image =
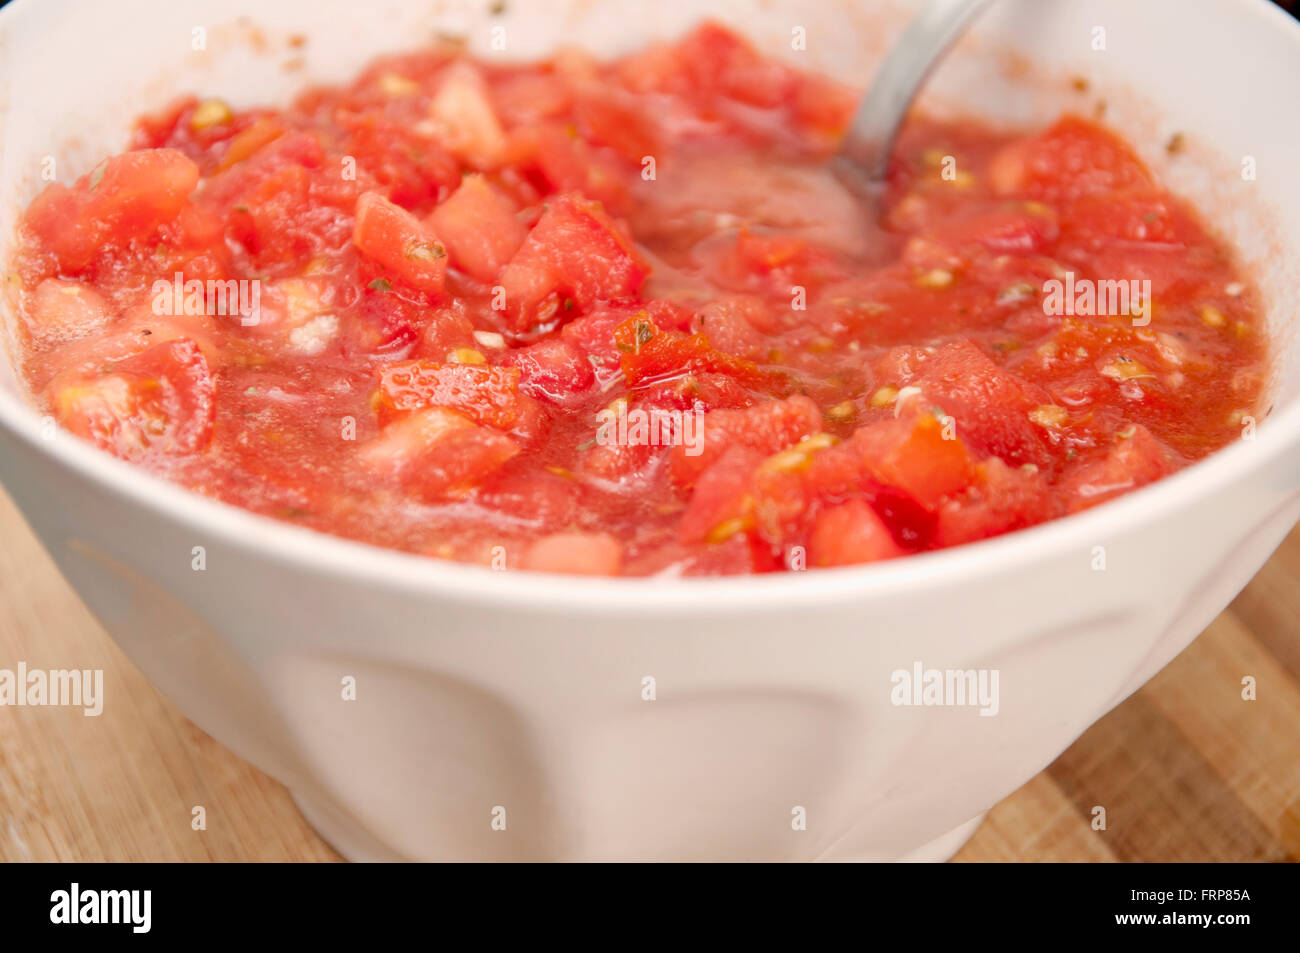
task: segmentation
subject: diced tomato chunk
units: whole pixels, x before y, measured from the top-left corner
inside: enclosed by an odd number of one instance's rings
[[[416,410],[392,423],[373,441],[361,450],[359,456],[368,473],[428,502],[463,496],[477,486],[519,452],[518,446],[507,437],[493,430],[475,425],[468,417],[447,408],[434,407]]]
[[[493,282],[501,269],[519,249],[527,234],[527,230],[517,217],[510,202],[481,176],[465,176],[457,190],[433,212],[430,220],[435,231],[446,247],[452,264],[482,282]]]
[[[534,473],[502,473],[488,481],[483,487],[477,498],[480,503],[511,518],[549,530],[559,530],[571,524],[578,513],[579,485],[572,479],[544,471]]]
[[[615,537],[605,533],[570,533],[551,534],[538,540],[530,546],[521,563],[521,568],[536,571],[598,576],[618,575],[622,564],[622,546]]]
[[[660,141],[651,116],[638,103],[635,98],[615,88],[594,87],[585,91],[578,97],[574,108],[578,131],[589,141],[609,147],[630,162],[640,165],[646,157],[660,157]]]
[[[515,424],[519,415],[518,389],[520,373],[517,368],[467,364],[438,364],[425,361],[407,361],[390,365],[380,370],[378,388],[373,402],[381,427],[413,410],[437,406],[458,410],[476,423],[507,430]]]
[[[111,317],[109,306],[102,295],[91,286],[80,282],[49,278],[39,284],[29,300],[26,316],[26,330],[34,346],[42,349],[83,338],[103,328]]]
[[[1132,425],[1126,436],[1122,435],[1101,459],[1081,464],[1063,476],[1060,488],[1070,510],[1075,511],[1087,508],[1157,480],[1171,471],[1173,460],[1171,453],[1143,425]]]
[[[689,446],[674,447],[671,457],[671,471],[674,482],[682,486],[689,486],[732,447],[743,446],[764,455],[772,454],[791,446],[821,430],[822,416],[815,403],[805,396],[797,395],[784,400],[766,401],[751,408],[740,410],[716,410],[706,415],[701,422],[702,450],[698,455],[691,455]]]
[[[428,317],[422,333],[418,355],[429,359],[438,364],[448,360],[448,355],[458,348],[477,348],[478,344],[474,337],[474,324],[470,319],[463,301],[443,298],[434,307],[425,311]]]
[[[134,151],[109,159],[71,188],[55,183],[34,200],[24,216],[24,226],[56,259],[60,273],[71,276],[85,269],[104,244],[120,244],[133,238],[144,238],[180,213],[197,185],[199,173],[195,162],[173,149]]]
[[[105,367],[102,374],[92,377],[74,372],[68,379],[58,378],[50,386],[52,402],[58,419],[66,429],[123,458],[133,459],[152,451],[175,455],[195,453],[207,446],[213,433],[215,387],[202,351],[190,340],[174,340],[148,349]]]
[[[1204,233],[1189,210],[1173,196],[1156,189],[1144,189],[1117,193],[1084,196],[1072,202],[1068,207],[1064,238],[1070,242],[1091,250],[1100,250],[1116,242],[1135,242],[1181,246],[1204,243]]]
[[[568,312],[562,297],[583,310],[598,301],[623,298],[636,292],[650,271],[620,227],[596,204],[572,194],[553,199],[510,263],[501,271],[500,284],[505,289],[507,308],[520,332],[554,317],[564,319]]]
[[[511,153],[522,169],[532,172],[544,195],[569,193],[580,194],[620,215],[625,209],[630,191],[625,181],[626,172],[621,162],[580,138],[574,129],[546,125],[539,127],[526,127],[512,132]]]
[[[1032,463],[1045,467],[1051,466],[1052,457],[1041,429],[1031,422],[1029,414],[1037,408],[1054,403],[1045,389],[997,366],[975,345],[968,341],[957,341],[932,350],[918,349],[907,355],[892,355],[890,364],[902,372],[894,383],[919,387],[919,410],[935,409],[954,419],[956,435],[971,448],[986,455],[997,456],[1012,464]]]
[[[781,103],[791,90],[792,76],[784,66],[759,54],[752,45],[732,31],[715,22],[705,22],[678,45],[680,68],[684,70],[698,90],[714,93],[759,107],[773,107]]]
[[[470,63],[460,62],[448,69],[430,106],[430,116],[438,127],[438,138],[445,147],[463,161],[477,169],[490,169],[500,163],[506,147],[506,138],[490,99],[486,84],[480,71]]]
[[[415,130],[386,115],[369,112],[354,116],[339,117],[350,133],[345,153],[356,158],[360,182],[368,172],[392,201],[404,208],[421,214],[451,193],[461,181],[461,163],[437,143],[420,136]]]
[[[684,543],[722,543],[732,536],[748,531],[754,524],[754,476],[764,458],[763,453],[742,444],[734,444],[717,456],[699,478],[686,511],[682,515],[677,536]]]
[[[725,374],[750,387],[781,389],[787,378],[783,372],[761,368],[754,362],[728,354],[715,348],[705,333],[687,334],[659,330],[646,315],[638,314],[615,329],[615,345],[621,353],[620,363],[626,380],[633,388],[701,371]]]
[[[690,310],[667,300],[656,299],[646,302],[639,302],[627,305],[610,305],[572,320],[561,329],[562,338],[588,355],[594,364],[607,370],[617,369],[623,352],[618,342],[626,338],[626,329],[620,332],[619,328],[631,318],[642,317],[658,329],[684,331],[690,326],[691,316]]]
[[[360,251],[383,267],[389,273],[420,291],[436,295],[443,291],[447,264],[446,250],[432,230],[409,213],[377,193],[367,192],[358,199],[353,242]]]
[[[1145,166],[1128,144],[1100,125],[1078,117],[1066,116],[1039,135],[1019,141],[1003,149],[992,161],[989,174],[994,188],[999,194],[1015,194],[1050,202],[1091,194],[1151,186],[1151,178]]]
[[[988,538],[1050,518],[1053,509],[1048,497],[1048,486],[1042,473],[1008,466],[997,458],[991,458],[976,466],[977,477],[968,491],[945,502],[939,509],[936,542],[940,546],[951,546]]]
[[[871,562],[892,558],[905,553],[872,507],[864,499],[853,499],[824,509],[815,517],[808,543],[808,565],[815,567],[840,566]]]
[[[513,349],[502,359],[502,366],[519,369],[521,391],[540,400],[560,406],[566,406],[582,399],[594,384],[595,378],[591,364],[584,355],[561,338],[547,338],[529,346]]]
[[[926,506],[933,508],[946,496],[967,487],[973,478],[972,463],[966,447],[959,438],[945,439],[943,423],[933,414],[922,413],[911,417],[884,420],[857,430],[848,443],[860,454],[868,472],[887,485],[898,487]]]

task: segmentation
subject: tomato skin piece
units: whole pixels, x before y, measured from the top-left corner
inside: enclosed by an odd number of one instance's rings
[[[505,290],[507,307],[517,331],[527,331],[540,319],[576,317],[564,308],[561,295],[584,311],[596,302],[633,296],[651,271],[620,227],[597,204],[571,193],[552,200],[510,263],[500,273],[500,284]],[[549,298],[550,308],[540,308]]]
[[[864,499],[852,499],[842,503],[822,509],[814,519],[808,542],[808,561],[810,566],[819,567],[843,566],[878,561],[904,555],[906,551],[895,542],[893,535],[871,506]]]
[[[361,194],[357,204],[353,243],[362,253],[380,265],[398,279],[418,290],[433,295],[441,294],[444,289],[448,254],[432,230],[406,211],[374,191]]]
[[[48,187],[28,208],[23,219],[25,230],[55,257],[58,272],[70,276],[83,272],[105,245],[121,245],[133,238],[143,238],[178,215],[185,206],[198,183],[199,170],[193,161],[173,149],[132,151],[106,160],[98,169],[78,180],[72,188],[55,183]]]
[[[416,410],[392,423],[373,441],[360,451],[359,457],[368,474],[427,502],[436,502],[466,495],[519,452],[519,447],[507,437],[493,430],[475,425],[468,417],[448,408],[433,407]]]
[[[414,410],[435,406],[445,407],[462,412],[476,423],[505,430],[512,428],[519,416],[518,388],[520,375],[519,369],[465,364],[440,364],[417,360],[391,364],[378,371],[378,386],[373,403],[381,427]]]
[[[705,333],[688,334],[658,329],[645,313],[638,313],[615,329],[614,342],[621,355],[620,362],[624,376],[631,387],[639,387],[697,372],[712,372],[728,375],[743,384],[757,390],[787,390],[787,375],[783,372],[761,368],[754,362],[728,354],[715,348]]]
[[[485,283],[494,281],[501,269],[519,249],[527,235],[527,230],[517,217],[511,203],[481,176],[473,175],[465,177],[449,198],[435,209],[429,220],[434,230],[446,247],[452,264],[477,280]]]
[[[159,344],[110,365],[93,377],[77,372],[56,379],[49,387],[52,405],[61,424],[71,432],[125,459],[136,459],[152,451],[175,456],[196,453],[211,441],[215,415],[215,385],[202,352],[193,341],[179,339]]]

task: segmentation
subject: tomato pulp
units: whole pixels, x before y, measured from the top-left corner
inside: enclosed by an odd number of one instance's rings
[[[449,47],[381,59],[348,86],[309,89],[287,108],[234,110],[219,100],[182,99],[138,123],[130,151],[110,158],[73,185],[51,184],[26,211],[12,279],[21,284],[22,371],[34,396],[68,431],[197,491],[282,520],[411,552],[495,566],[608,575],[751,573],[864,563],[979,540],[1081,510],[1158,479],[1224,446],[1253,424],[1268,357],[1255,294],[1192,207],[1163,189],[1128,144],[1099,124],[1071,115],[1029,134],[968,121],[913,121],[900,141],[880,230],[826,167],[858,98],[854,91],[775,61],[720,25],[705,24],[680,40],[605,63],[575,51],[529,66],[478,62]]]

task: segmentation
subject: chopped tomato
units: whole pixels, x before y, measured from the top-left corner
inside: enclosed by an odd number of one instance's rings
[[[616,89],[593,88],[584,91],[577,99],[574,108],[578,131],[589,141],[609,147],[630,162],[640,166],[647,157],[659,159],[661,146],[652,115],[647,113],[635,97]]]
[[[519,415],[518,387],[520,375],[518,369],[465,364],[437,364],[421,361],[408,361],[387,366],[379,372],[379,385],[375,395],[374,405],[381,426],[413,410],[438,406],[460,411],[477,423],[507,430],[514,425]]]
[[[995,190],[1002,195],[1015,194],[1050,202],[1098,193],[1150,187],[1151,179],[1146,167],[1128,144],[1101,126],[1078,117],[1066,116],[1040,135],[1014,143],[995,156],[990,165],[990,177]]]
[[[822,510],[814,520],[808,543],[808,563],[812,566],[841,566],[878,561],[903,555],[905,551],[897,545],[892,534],[869,504],[863,499],[853,499]]]
[[[206,447],[211,438],[214,418],[214,385],[202,352],[192,341],[178,340],[158,345],[105,367],[102,373],[92,378],[74,374],[69,380],[57,379],[51,386],[52,402],[61,424],[70,431],[123,458],[135,458],[152,451],[173,455],[192,454]]]
[[[446,246],[453,267],[458,267],[479,281],[493,282],[502,268],[518,250],[528,231],[517,217],[511,203],[481,176],[466,176],[457,190],[433,212],[430,220],[433,228]]]
[[[689,485],[733,447],[742,446],[762,454],[772,454],[791,446],[819,431],[822,425],[822,416],[816,405],[806,397],[794,396],[785,400],[763,402],[752,408],[740,410],[716,410],[706,416],[701,424],[703,440],[700,454],[692,454],[687,446],[675,447],[672,454],[672,477],[680,485]]]
[[[22,221],[32,237],[54,256],[59,272],[72,276],[84,270],[104,245],[146,237],[181,212],[198,182],[198,169],[192,161],[174,150],[144,150],[110,158],[70,188],[56,183],[48,187],[29,207]]]
[[[1051,517],[1053,509],[1045,476],[1040,472],[1025,468],[1012,468],[994,456],[976,467],[976,478],[967,492],[950,498],[939,508],[936,543],[941,546],[950,546],[996,536],[1014,529],[1035,524]]]
[[[413,216],[377,193],[369,192],[358,198],[353,242],[361,252],[381,266],[386,273],[418,290],[438,295],[443,290],[447,265],[447,251],[430,228],[422,224]]]
[[[1171,453],[1142,425],[1131,425],[1127,430],[1121,431],[1113,447],[1101,459],[1083,464],[1066,473],[1062,481],[1062,492],[1070,510],[1084,509],[1152,482],[1169,473],[1174,461]]]
[[[763,369],[753,362],[727,354],[714,348],[705,334],[683,334],[671,331],[660,331],[646,315],[631,317],[615,330],[615,343],[621,354],[621,365],[625,378],[631,386],[638,387],[697,371],[708,371],[728,375],[746,386],[779,388],[787,376],[781,372]]]
[[[369,474],[426,501],[435,501],[465,495],[519,452],[517,445],[507,437],[487,428],[476,426],[468,417],[447,408],[433,407],[414,411],[386,427],[380,436],[360,450],[360,459]]]
[[[526,347],[514,349],[502,359],[503,366],[517,369],[520,376],[520,389],[531,396],[556,405],[567,406],[583,398],[593,385],[595,379],[591,364],[582,353],[559,338],[550,338]]]
[[[490,169],[500,162],[506,147],[505,135],[491,102],[486,84],[479,70],[472,64],[461,62],[448,69],[429,107],[429,114],[437,126],[438,136],[448,150],[473,168]]]
[[[546,320],[566,320],[574,307],[585,310],[597,302],[627,297],[636,292],[650,271],[620,227],[596,204],[571,194],[553,199],[512,260],[501,273],[500,280],[516,329],[523,331]]]
[[[964,443],[953,434],[949,437],[942,422],[934,414],[922,413],[911,418],[887,419],[858,430],[849,442],[860,456],[868,472],[885,484],[902,489],[924,505],[933,508],[946,496],[967,487],[973,478],[972,463]]]
[[[51,278],[43,281],[35,288],[28,305],[26,325],[29,337],[34,347],[42,349],[88,336],[103,328],[111,317],[108,302],[93,287],[79,282]]]
[[[563,533],[543,537],[531,545],[521,562],[521,568],[536,571],[601,576],[618,575],[622,560],[622,546],[613,536],[601,533]]]

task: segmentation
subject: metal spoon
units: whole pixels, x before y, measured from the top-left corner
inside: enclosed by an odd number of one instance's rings
[[[860,104],[835,161],[836,171],[859,191],[878,196],[887,175],[894,142],[908,109],[935,65],[992,0],[930,0],[929,4],[907,27],[877,72],[868,93]]]

